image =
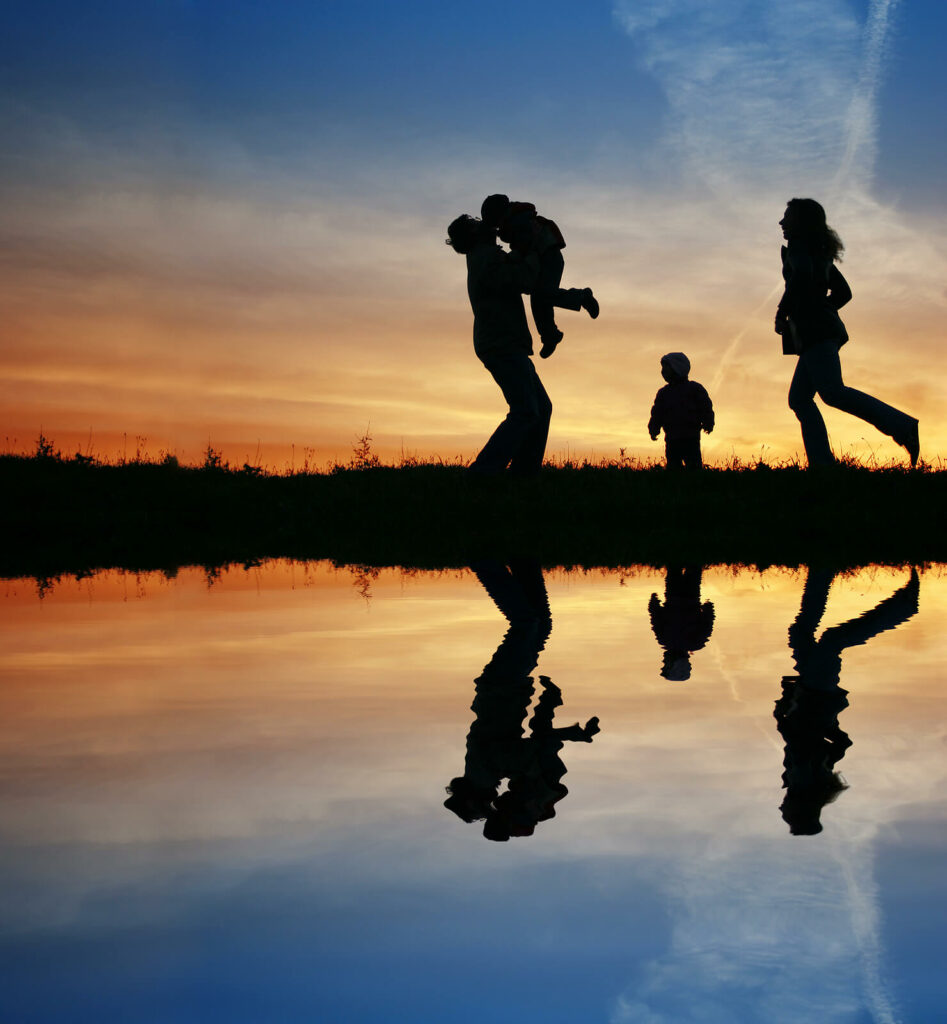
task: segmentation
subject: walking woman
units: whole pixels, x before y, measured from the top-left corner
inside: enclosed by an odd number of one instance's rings
[[[783,337],[783,352],[799,356],[787,399],[799,421],[809,466],[835,465],[823,417],[814,401],[816,393],[825,404],[867,421],[906,449],[913,468],[919,457],[918,420],[843,383],[838,349],[849,339],[838,312],[852,297],[851,289],[836,265],[844,248],[839,236],[827,224],[824,208],[813,199],[791,198],[780,224],[787,243],[781,250],[785,289],[776,313],[775,331]]]

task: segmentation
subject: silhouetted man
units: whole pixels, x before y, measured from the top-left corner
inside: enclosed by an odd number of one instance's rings
[[[552,405],[530,358],[533,349],[521,293],[532,291],[537,281],[540,263],[535,252],[507,253],[497,243],[495,229],[468,215],[462,215],[449,224],[447,243],[467,259],[467,289],[474,316],[473,337],[476,354],[499,386],[510,410],[470,467],[471,474],[488,476],[500,474],[508,467],[517,476],[532,476],[539,472],[543,460],[552,410]]]
[[[822,832],[821,809],[847,787],[834,767],[853,743],[837,722],[840,713],[848,706],[847,691],[840,686],[841,654],[846,648],[864,644],[880,633],[900,626],[918,612],[919,578],[914,568],[907,584],[861,616],[825,630],[817,641],[814,636],[825,610],[829,590],[837,571],[809,568],[799,612],[789,630],[789,641],[798,675],[782,677],[782,695],[774,707],[778,730],[785,740],[783,786],[787,792],[780,809],[793,835],[812,835]]]

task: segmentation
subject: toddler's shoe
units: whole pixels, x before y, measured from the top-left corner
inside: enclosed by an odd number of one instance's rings
[[[564,336],[562,331],[556,329],[555,331],[546,335],[542,339],[542,346],[539,353],[541,358],[546,359],[551,356]]]

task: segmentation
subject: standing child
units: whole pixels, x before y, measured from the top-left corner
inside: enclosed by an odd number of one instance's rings
[[[652,440],[657,440],[662,428],[665,433],[666,464],[669,469],[685,468],[698,469],[702,467],[700,444],[700,431],[711,432],[714,427],[714,413],[711,400],[705,388],[697,382],[689,380],[690,362],[684,353],[667,353],[661,360],[661,374],[667,384],[657,392],[648,425],[648,431]]]
[[[526,202],[511,202],[505,194],[495,194],[487,197],[482,204],[481,217],[483,223],[497,229],[500,239],[509,244],[512,250],[524,253],[531,251],[537,252],[540,263],[539,279],[531,294],[531,307],[535,324],[542,341],[540,357],[548,359],[564,336],[555,323],[554,306],[577,311],[584,308],[594,320],[599,314],[599,305],[590,288],[578,289],[564,289],[560,287],[564,266],[562,251],[566,244],[558,227],[554,221],[538,215],[534,204]]]

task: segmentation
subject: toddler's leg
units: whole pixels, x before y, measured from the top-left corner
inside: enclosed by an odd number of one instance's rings
[[[666,463],[667,469],[672,470],[683,469],[685,464],[681,445],[679,440],[666,437],[665,441]]]
[[[682,461],[685,468],[695,470],[701,469],[703,465],[700,447],[700,438],[698,434],[696,437],[683,439],[681,442],[682,452]]]
[[[534,321],[542,342],[541,358],[549,358],[563,336],[555,321],[554,306],[559,289],[564,263],[560,250],[556,249],[548,249],[540,256],[540,266],[539,279],[530,298],[530,303]]]

